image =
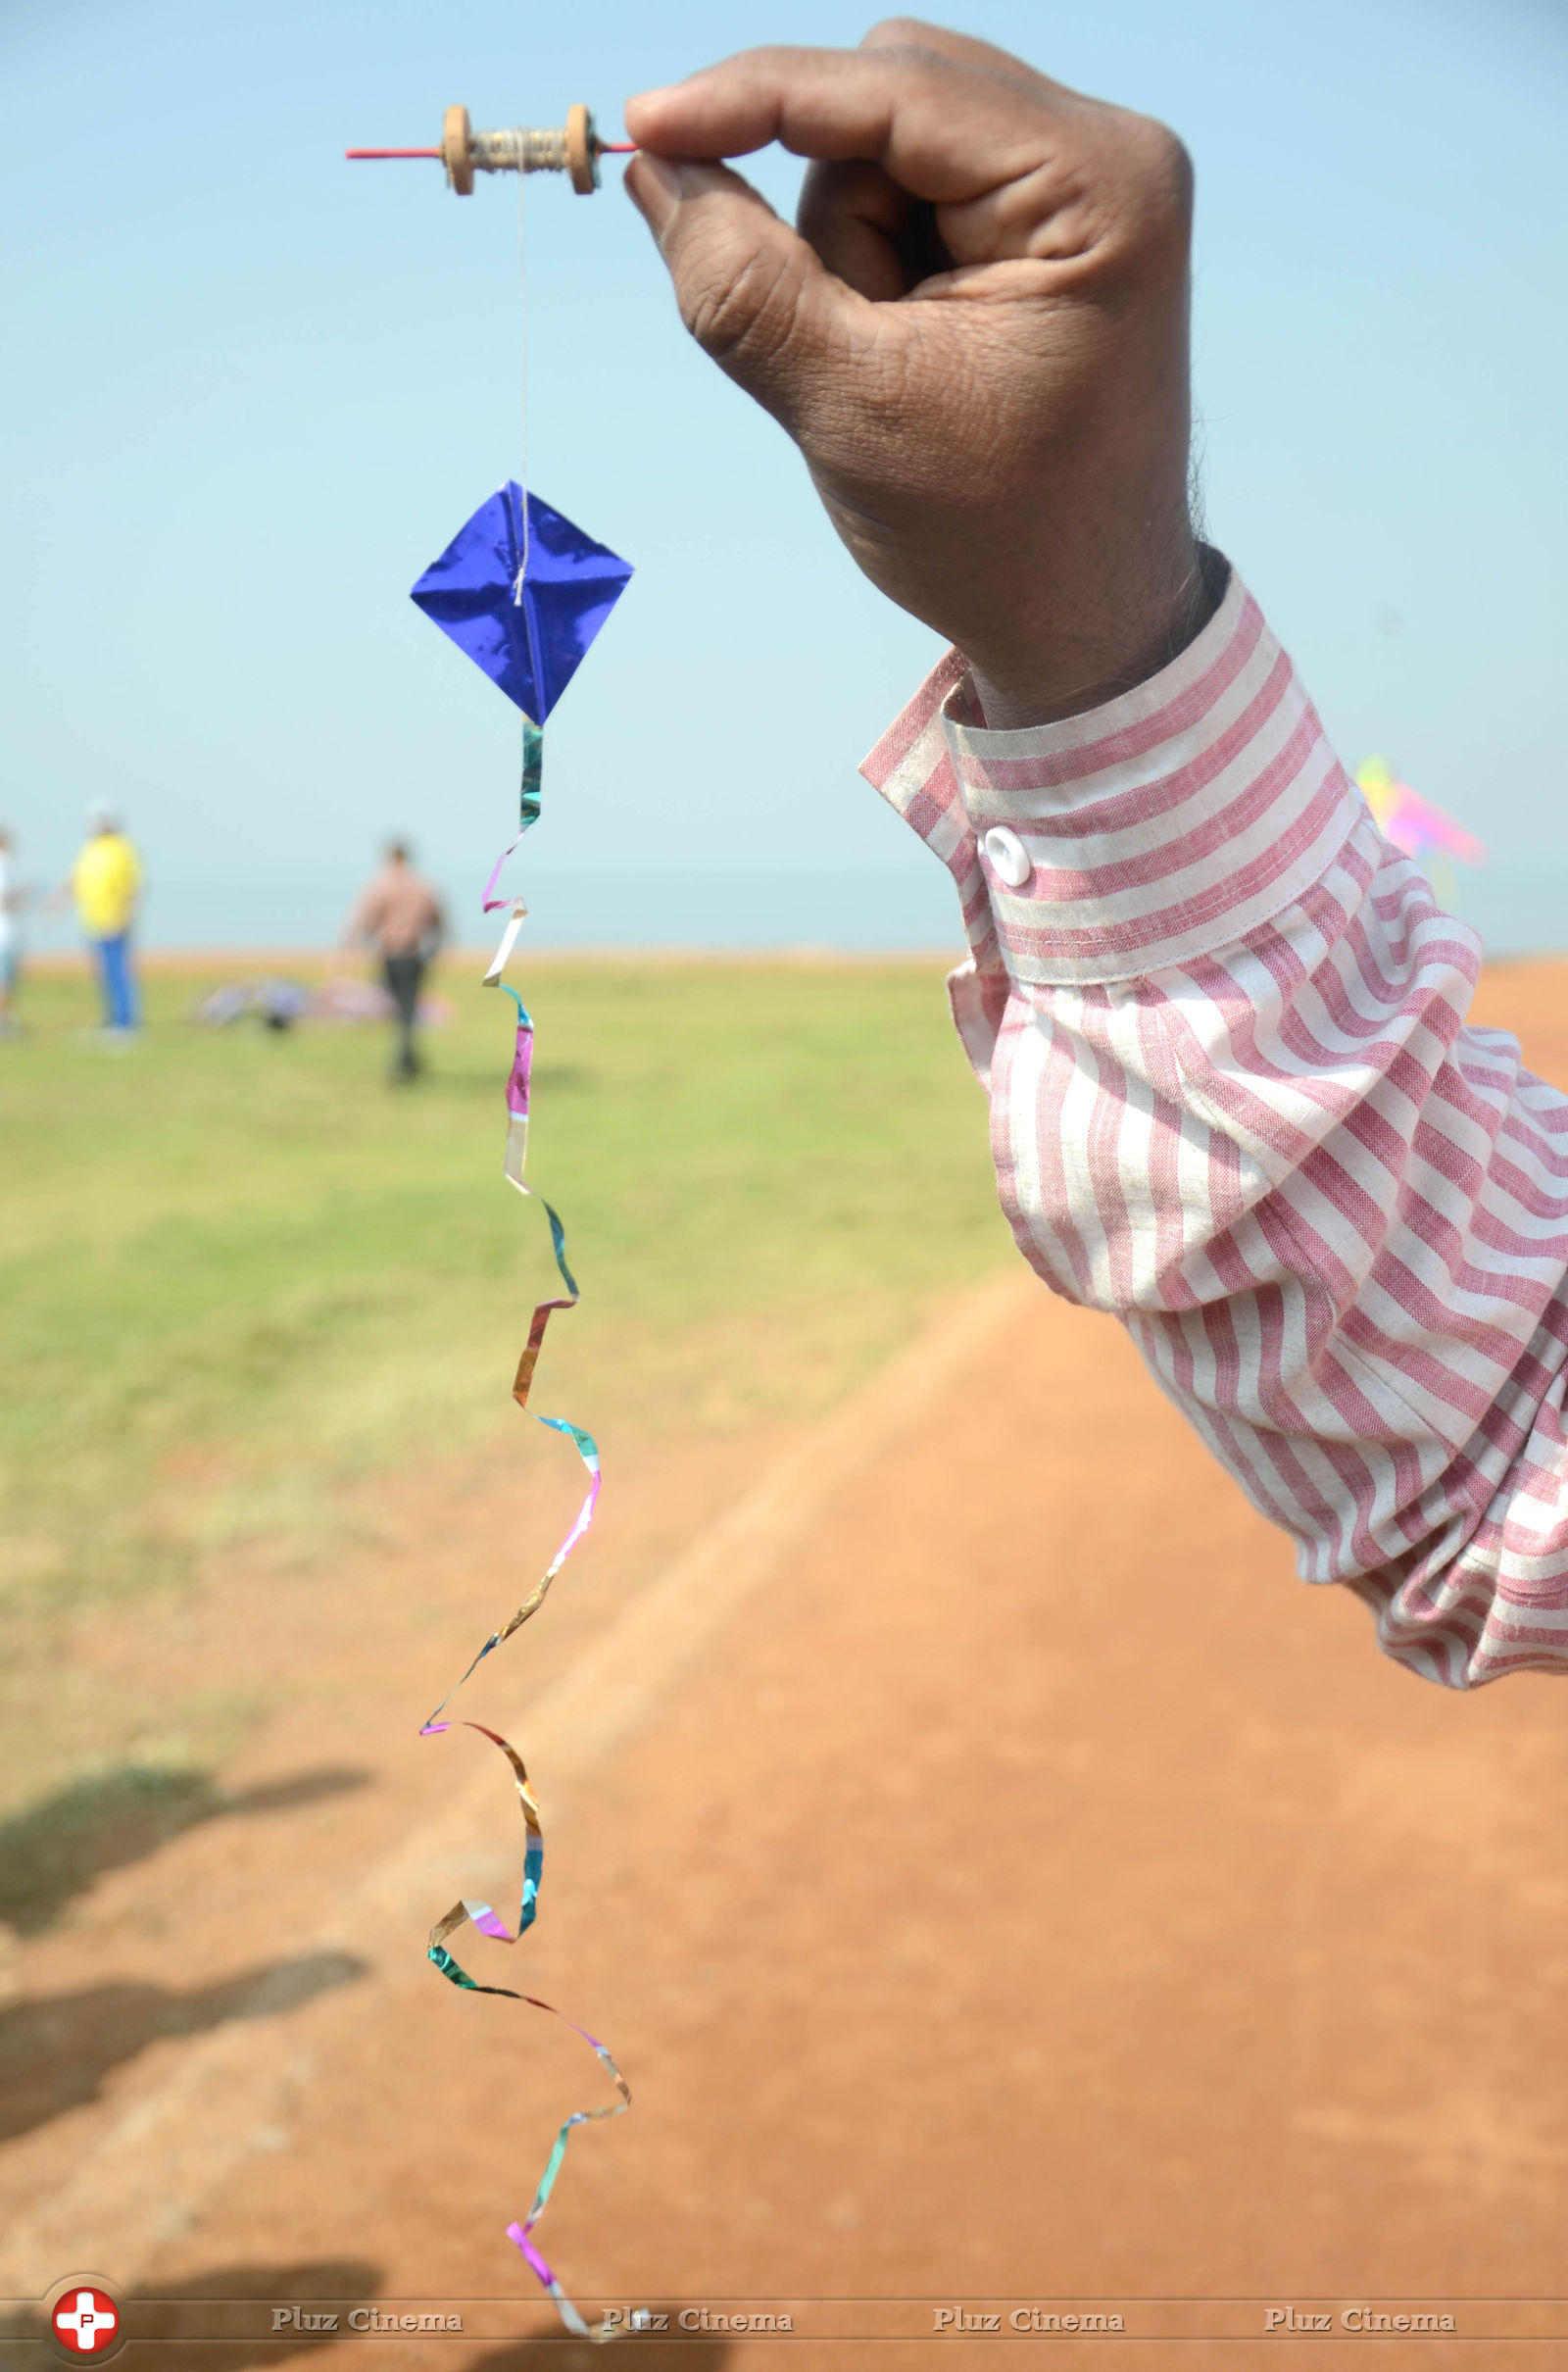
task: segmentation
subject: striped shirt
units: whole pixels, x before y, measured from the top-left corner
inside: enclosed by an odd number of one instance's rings
[[[987,730],[961,659],[949,653],[861,768],[954,873],[972,956],[949,980],[956,1025],[988,1097],[999,1195],[1022,1254],[1056,1292],[1121,1318],[1156,1379],[1262,1512],[1293,1534],[1303,1579],[1348,1584],[1372,1607],[1385,1651],[1426,1678],[1463,1689],[1519,1669],[1568,1666],[1568,1463],[1563,1408],[1568,1322],[1568,1099],[1525,1070],[1512,1036],[1466,1022],[1481,955],[1475,932],[1438,910],[1420,868],[1383,839],[1256,605],[1233,572],[1221,608],[1194,643],[1154,678],[1094,713],[1020,731]]]

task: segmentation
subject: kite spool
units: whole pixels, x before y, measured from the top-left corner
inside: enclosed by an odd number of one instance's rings
[[[591,194],[601,185],[598,165],[600,155],[631,153],[634,143],[604,143],[597,135],[592,115],[585,104],[569,106],[564,127],[518,127],[473,131],[467,108],[456,104],[445,111],[441,146],[433,149],[352,149],[345,153],[352,160],[428,157],[444,163],[449,187],[459,196],[472,195],[476,172],[565,173],[576,194]]]
[[[466,107],[448,107],[444,118],[442,151],[450,187],[459,195],[472,194],[475,172],[565,172],[576,193],[589,195],[599,186],[598,144],[589,109],[580,103],[569,107],[564,128],[514,128],[473,132]]]

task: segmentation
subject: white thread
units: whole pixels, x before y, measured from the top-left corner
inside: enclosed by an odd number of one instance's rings
[[[530,533],[527,466],[527,367],[525,209],[526,173],[518,172],[517,240],[519,353],[519,483],[522,489],[521,559],[514,590],[514,605],[520,606],[529,551]]]
[[[519,381],[519,436],[518,480],[521,496],[520,562],[514,591],[514,605],[521,608],[530,542],[527,472],[527,369],[524,190],[526,186],[526,170],[518,172],[517,260],[518,277]],[[495,955],[483,978],[483,985],[498,985],[514,946],[528,910],[521,895],[516,897]],[[525,135],[519,130],[514,135],[520,143]]]
[[[514,171],[523,173],[543,171],[570,172],[565,130],[555,128],[530,128],[520,127],[473,132],[470,138],[470,157],[475,171],[494,172]]]

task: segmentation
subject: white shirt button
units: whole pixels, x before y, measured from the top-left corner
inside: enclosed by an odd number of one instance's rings
[[[1001,826],[992,828],[985,833],[982,845],[994,870],[1007,887],[1021,889],[1029,880],[1034,868],[1030,858],[1021,840],[1012,830]]]

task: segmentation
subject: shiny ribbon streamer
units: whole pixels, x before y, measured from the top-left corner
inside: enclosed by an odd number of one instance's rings
[[[516,834],[497,859],[482,894],[482,910],[486,914],[497,911],[508,901],[497,893],[502,870],[524,835],[538,819],[541,805],[543,733],[526,715],[523,719],[523,735],[518,826]],[[495,968],[499,974],[500,958]]]
[[[421,1735],[439,1734],[449,1726],[438,1717],[479,1664],[535,1613],[569,1556],[592,1524],[602,1484],[599,1451],[592,1436],[569,1420],[528,1408],[528,1396],[551,1313],[574,1308],[581,1292],[566,1261],[564,1227],[556,1210],[525,1181],[522,1170],[526,1150],[533,1031],[532,1021],[515,991],[502,984],[518,1013],[514,1062],[507,1088],[509,1124],[503,1175],[522,1194],[540,1202],[549,1224],[556,1266],[567,1292],[536,1304],[513,1384],[513,1396],[518,1407],[545,1426],[571,1439],[589,1475],[588,1488],[574,1520],[537,1584],[507,1623],[490,1636],[421,1728]]]
[[[457,1987],[537,2007],[560,2020],[591,2047],[619,2097],[596,2108],[573,2111],[561,2126],[526,2218],[507,2226],[507,2232],[557,2307],[563,2323],[576,2336],[600,2343],[616,2335],[607,2322],[594,2327],[585,2320],[531,2239],[548,2202],[573,2127],[622,2114],[632,2102],[628,2085],[605,2046],[549,2002],[514,1989],[477,1983],[446,1948],[446,1940],[466,1922],[493,1939],[510,1945],[519,1942],[536,1918],[545,1846],[538,1810],[521,1758],[505,1739],[478,1722],[466,1725],[491,1741],[508,1757],[524,1819],[526,1839],[523,1881],[517,1927],[514,1934],[486,1903],[464,1898],[431,1929],[426,1956]]]
[[[525,900],[519,895],[514,899],[510,917],[490,965],[483,976],[482,986],[497,986],[514,950],[523,921],[528,914]]]
[[[605,2046],[550,2003],[514,1989],[478,1983],[448,1949],[448,1939],[466,1923],[497,1942],[518,1944],[536,1920],[544,1859],[544,1837],[539,1811],[522,1759],[506,1739],[480,1723],[466,1722],[502,1752],[511,1766],[524,1824],[525,1846],[518,1917],[514,1932],[485,1901],[461,1898],[429,1931],[426,1957],[454,1986],[533,2005],[560,2019],[590,2046],[619,2097],[597,2107],[573,2111],[561,2126],[526,2218],[506,2229],[572,2335],[600,2344],[616,2335],[608,2323],[588,2324],[533,2242],[533,2233],[548,2203],[573,2127],[623,2113],[632,2100],[628,2085]],[[602,1480],[597,1445],[588,1433],[568,1420],[529,1409],[529,1393],[549,1319],[554,1310],[574,1308],[581,1294],[566,1260],[564,1227],[554,1208],[527,1183],[523,1174],[530,1105],[533,1023],[519,996],[499,978],[525,911],[519,899],[485,983],[503,986],[517,1010],[513,1064],[507,1083],[508,1131],[502,1173],[518,1192],[540,1202],[549,1223],[554,1260],[565,1292],[536,1304],[513,1384],[513,1397],[525,1414],[571,1439],[589,1475],[588,1488],[571,1526],[537,1584],[507,1623],[486,1640],[462,1676],[422,1725],[420,1736],[442,1735],[452,1726],[439,1716],[481,1662],[536,1612],[561,1569],[593,1521]],[[537,729],[528,723],[524,733],[534,737],[533,811],[528,813],[528,776],[525,764],[522,830],[527,829],[538,814]],[[490,879],[493,890],[504,857]]]

